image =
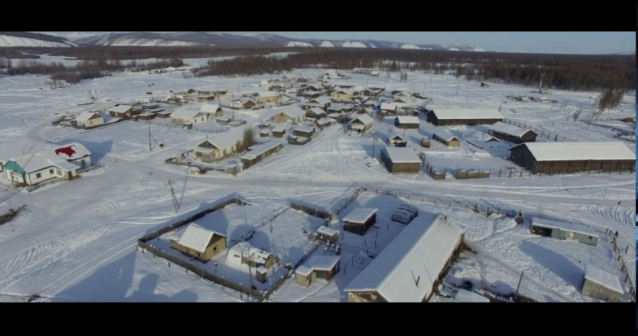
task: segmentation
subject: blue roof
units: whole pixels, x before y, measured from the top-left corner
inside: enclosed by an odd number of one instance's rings
[[[7,161],[7,162],[4,166],[5,169],[13,171],[21,174],[25,174],[26,173],[22,167],[18,165],[15,161]]]

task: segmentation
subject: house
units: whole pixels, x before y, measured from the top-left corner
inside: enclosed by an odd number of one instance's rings
[[[296,283],[306,287],[311,285],[317,278],[322,279],[329,280],[340,270],[340,256],[326,255],[320,255],[314,254],[304,264],[295,270],[295,279]]]
[[[581,243],[594,246],[598,244],[599,237],[593,229],[585,225],[574,224],[570,223],[536,218],[533,217],[531,225],[531,232],[543,236]]]
[[[298,145],[304,145],[310,141],[312,139],[309,137],[298,136],[291,134],[288,138],[288,142],[289,144]]]
[[[464,125],[493,124],[500,121],[503,121],[503,116],[495,109],[438,109],[436,110],[430,110],[427,114],[427,121],[437,126]]]
[[[306,114],[305,111],[298,107],[294,107],[287,110],[278,113],[273,116],[273,121],[276,123],[290,123],[295,124],[302,123],[305,119]]]
[[[83,112],[75,118],[78,127],[90,128],[99,126],[104,124],[104,118],[100,114],[93,112]]]
[[[238,127],[238,128],[226,133],[221,134],[212,139],[206,140],[199,144],[194,150],[194,152],[196,159],[206,162],[213,162],[235,153],[241,150],[243,146],[243,133],[244,127]]]
[[[358,115],[353,119],[348,122],[348,130],[353,131],[359,133],[363,133],[370,129],[373,125],[373,119],[369,116],[365,114],[361,114],[363,115]]]
[[[396,114],[398,107],[399,106],[395,103],[389,103],[385,102],[381,104],[380,109],[383,113],[388,114]]]
[[[331,93],[331,97],[333,100],[337,100],[346,101],[352,100],[354,93],[352,90],[340,89],[336,90]]]
[[[331,102],[330,98],[324,96],[320,96],[320,97],[309,99],[303,106],[302,104],[302,108],[307,109],[309,109],[315,107],[325,110],[330,106]]]
[[[403,148],[387,147],[382,149],[380,158],[389,172],[392,173],[414,173],[418,174],[422,164],[421,160],[411,148]]]
[[[223,115],[223,111],[221,107],[219,105],[215,104],[204,104],[200,109],[200,113],[202,113],[208,116],[209,118],[214,117],[219,117]]]
[[[370,72],[370,75],[375,77],[379,77],[380,74],[378,70],[374,70]]]
[[[463,289],[459,289],[455,295],[454,298],[454,302],[475,303],[489,303],[490,301],[489,299],[483,296],[473,292]]]
[[[419,129],[420,127],[420,121],[418,117],[414,116],[399,116],[395,118],[395,126],[399,128],[406,129]]]
[[[279,138],[283,138],[286,133],[286,126],[284,125],[277,125],[272,129],[272,133],[274,137]]]
[[[262,250],[254,247],[249,243],[245,241],[241,241],[229,249],[228,253],[228,257],[235,258],[242,264],[248,265],[256,268],[262,266],[268,269],[272,268],[276,261],[274,254]]]
[[[249,152],[245,154],[240,158],[242,162],[244,170],[263,160],[273,154],[283,149],[283,143],[278,140],[271,140],[264,143],[251,147]]]
[[[338,242],[339,236],[339,231],[334,229],[327,226],[321,225],[315,232],[315,240],[328,243],[331,244],[335,244]]]
[[[434,140],[436,140],[444,144],[448,147],[459,147],[460,145],[460,140],[450,132],[446,130],[442,129],[437,129],[436,131],[433,135]]]
[[[267,91],[263,92],[258,92],[257,97],[257,102],[261,104],[270,103],[275,103],[279,101],[280,97],[279,98],[279,93],[275,91]]]
[[[157,117],[162,118],[169,118],[171,116],[172,112],[162,111],[157,113]]]
[[[203,262],[207,262],[227,248],[226,247],[226,236],[218,232],[206,228],[195,223],[191,223],[186,229],[179,239],[170,239],[171,248],[175,249],[187,255],[198,259]]]
[[[129,118],[135,115],[141,114],[141,110],[133,107],[133,106],[121,104],[117,104],[109,109],[108,111],[111,116],[119,118]]]
[[[58,178],[61,179],[72,179],[79,176],[80,169],[87,167],[91,165],[91,153],[82,145],[78,143],[73,143],[65,146],[45,150],[31,154],[24,155],[7,160],[4,164],[4,172],[7,179],[14,184],[21,185],[35,185],[45,181]]]
[[[337,113],[342,112],[350,112],[354,110],[354,105],[352,104],[347,104],[335,103],[337,104],[332,104],[328,107],[327,111],[328,113],[332,113],[337,112]]]
[[[407,146],[407,142],[401,135],[397,134],[394,135],[390,137],[389,136],[388,143],[389,145],[395,147],[405,147]]]
[[[361,235],[364,235],[369,228],[376,223],[376,215],[377,209],[367,208],[356,208],[356,209],[343,218],[343,224],[344,230]]]
[[[323,78],[326,79],[335,79],[340,77],[340,76],[336,70],[328,70],[324,73]]]
[[[225,98],[231,96],[231,93],[227,91],[214,91],[213,94],[216,99]]]
[[[587,264],[582,284],[582,294],[595,298],[610,302],[618,302],[620,298],[624,293],[624,291],[618,277],[599,268],[591,264]]]
[[[150,120],[154,119],[156,115],[152,113],[148,112],[145,112],[138,115],[139,120]]]
[[[530,129],[524,129],[516,126],[501,122],[498,122],[489,127],[491,133],[494,137],[514,143],[530,142],[534,142],[536,140],[537,134],[536,132]]]
[[[484,82],[482,82],[480,83],[481,87],[489,88],[489,84]]]
[[[315,133],[315,129],[314,127],[304,126],[300,126],[292,129],[292,134],[296,136],[311,138]]]
[[[452,223],[447,222],[442,215],[429,214],[420,216],[402,230],[379,255],[352,280],[345,288],[349,302],[424,302],[428,300],[462,246],[464,234],[464,230]]]
[[[205,123],[208,119],[208,115],[200,110],[190,107],[184,107],[174,111],[171,115],[172,123],[180,125],[195,125]]]
[[[326,112],[320,108],[316,107],[314,107],[307,110],[306,111],[306,117],[310,118],[319,119],[320,119],[327,116]]]
[[[344,123],[346,122],[347,116],[345,113],[328,113],[328,118],[334,121],[335,122]]]
[[[634,171],[636,156],[626,145],[620,142],[532,142],[520,144],[509,149],[511,153],[510,160],[525,169],[535,173],[563,173],[587,171]]]

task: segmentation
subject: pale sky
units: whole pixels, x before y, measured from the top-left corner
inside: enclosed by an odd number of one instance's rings
[[[489,51],[542,53],[583,54],[636,53],[636,32],[631,32],[268,32],[292,38],[335,39],[371,39],[420,44],[466,44],[481,47]]]

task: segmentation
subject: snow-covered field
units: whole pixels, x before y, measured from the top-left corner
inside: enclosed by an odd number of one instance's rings
[[[47,301],[240,301],[239,293],[201,279],[179,267],[168,267],[165,261],[136,251],[136,240],[231,192],[239,192],[257,205],[232,206],[220,212],[226,219],[229,235],[241,237],[243,228],[257,226],[261,219],[287,206],[287,198],[297,198],[329,208],[355,181],[367,185],[490,204],[587,224],[602,232],[599,245],[594,247],[532,235],[527,228],[500,217],[487,218],[466,208],[402,199],[424,211],[443,212],[467,230],[466,239],[477,248],[478,255],[463,252],[446,278],[448,282],[470,280],[476,285],[505,293],[516,287],[521,271],[525,271],[520,293],[540,301],[593,301],[579,293],[578,281],[587,262],[623,277],[604,232],[606,228],[619,232],[620,247],[630,246],[626,259],[635,284],[635,228],[634,217],[635,175],[626,173],[514,178],[434,181],[428,175],[390,175],[378,160],[380,149],[385,146],[383,134],[396,131],[389,120],[374,123],[379,137],[346,135],[340,125],[329,126],[304,146],[286,145],[283,150],[236,176],[215,172],[188,176],[186,167],[163,164],[165,159],[183,152],[216,133],[183,129],[151,121],[152,134],[166,146],[148,151],[148,123],[131,121],[90,131],[50,126],[62,114],[98,109],[148,97],[145,93],[153,90],[153,96],[192,89],[211,90],[239,90],[278,76],[184,78],[182,73],[149,74],[125,72],[52,91],[45,84],[47,78],[35,76],[0,77],[0,160],[33,152],[49,143],[64,144],[77,140],[93,152],[92,161],[105,166],[73,181],[58,183],[29,193],[0,184],[0,212],[28,205],[13,221],[0,226],[0,301],[23,301],[27,295],[38,294]],[[360,206],[379,207],[380,226],[363,237],[344,233],[344,242],[355,247],[343,250],[341,271],[330,281],[319,280],[306,289],[290,278],[272,295],[270,301],[347,301],[343,289],[370,260],[359,252],[377,240],[375,256],[402,230],[402,225],[387,222],[398,199],[364,192],[339,218]],[[569,118],[582,107],[581,120],[593,111],[594,92],[553,91],[551,96],[558,104],[508,101],[500,108],[504,117],[580,141],[622,141],[635,152],[633,140],[613,138],[617,129],[633,130],[634,125],[613,121],[601,121],[593,125]],[[351,74],[349,83],[422,93],[431,99],[428,108],[499,108],[504,95],[533,95],[530,87],[493,83],[486,90],[477,83],[445,75],[409,73],[409,82]],[[450,131],[465,135],[460,148],[448,148],[434,141],[428,150],[418,147],[421,136],[430,136],[435,127],[421,120],[421,129],[404,132],[411,148],[425,151],[428,161],[438,167],[496,169],[513,165],[498,156],[507,154],[500,144],[481,150],[466,142],[482,139],[481,127],[451,127]],[[258,229],[251,242],[295,261],[305,249],[302,229],[315,230],[318,222],[293,210],[287,210],[271,224]],[[235,111],[235,116],[255,125],[280,109],[272,107],[256,111]],[[620,109],[602,114],[609,119],[635,116],[635,96],[627,95]],[[174,211],[169,180],[181,205],[178,214]],[[320,76],[321,70],[295,70],[294,75]],[[77,106],[90,101],[90,95],[99,97],[93,105]],[[329,253],[320,248],[315,253]],[[624,299],[629,298],[626,285]]]

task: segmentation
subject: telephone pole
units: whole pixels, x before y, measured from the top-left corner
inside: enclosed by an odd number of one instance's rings
[[[515,301],[517,298],[518,294],[521,282],[522,282],[522,277],[523,279],[524,270],[521,274],[521,276],[518,283],[515,296],[514,299]]]
[[[179,208],[179,204],[176,197],[174,190],[172,186],[172,181],[169,180],[168,183],[171,189],[172,198],[173,204],[175,208],[176,213],[178,212]]]

